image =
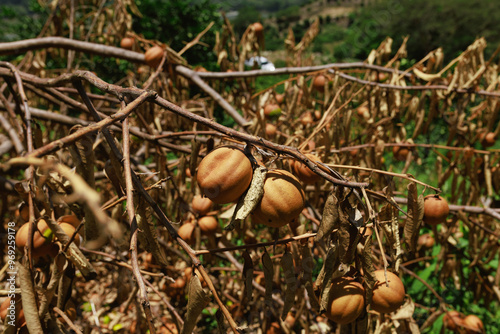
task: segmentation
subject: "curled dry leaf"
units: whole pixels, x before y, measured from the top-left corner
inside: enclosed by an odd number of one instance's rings
[[[274,271],[273,264],[273,263],[267,251],[266,250],[262,256],[262,260],[265,283],[265,303],[269,305],[271,304],[272,300],[273,278]]]
[[[338,199],[332,190],[329,195],[325,204],[322,218],[317,235],[315,238],[316,241],[319,241],[330,235],[334,229],[339,227],[340,223],[340,216]]]
[[[347,264],[351,263],[354,259],[354,255],[356,251],[356,246],[361,236],[358,232],[358,228],[351,224],[347,218],[347,214],[346,216],[342,211],[340,214],[340,224],[338,233],[339,251],[339,258],[342,263]]]
[[[191,175],[195,175],[196,170],[198,163],[198,159],[200,148],[201,147],[200,142],[193,139],[191,142],[191,154],[189,162],[189,168]]]
[[[392,255],[395,260],[394,268],[397,273],[399,270],[399,265],[401,261],[401,247],[399,235],[399,228],[397,220],[397,210],[394,206],[390,204],[385,204],[382,208],[379,214],[380,221],[385,223],[379,225],[383,228],[388,241],[391,246],[391,251]]]
[[[185,318],[184,324],[182,329],[181,334],[191,334],[196,326],[197,319],[210,300],[207,294],[202,287],[199,279],[197,275],[192,275],[189,282],[188,302],[187,307],[187,312]]]
[[[322,313],[326,310],[329,303],[329,294],[331,287],[331,282],[336,279],[343,276],[346,271],[347,271],[348,267],[340,263],[338,246],[331,246],[328,251],[321,271],[316,281],[316,286],[321,285],[322,289],[320,305],[320,312]]]
[[[243,275],[245,280],[245,285],[247,297],[248,300],[251,300],[252,296],[252,291],[253,269],[253,262],[251,257],[247,250],[246,249],[243,253],[244,263],[243,271]]]
[[[417,189],[415,182],[411,182],[407,187],[408,191],[408,214],[404,229],[404,235],[405,241],[409,246],[411,251],[414,252],[416,251],[417,241],[419,234],[419,230],[422,223],[424,212],[424,200],[422,195],[418,196]]]
[[[311,307],[315,310],[319,310],[319,302],[313,290],[312,279],[312,274],[314,266],[314,261],[309,248],[307,245],[300,246],[302,257],[301,265],[302,271],[302,280],[308,294],[310,303],[311,303]]]
[[[264,184],[266,179],[267,171],[267,167],[258,166],[254,171],[252,180],[249,188],[247,192],[242,196],[240,198],[236,206],[231,222],[224,228],[227,230],[231,230],[234,228],[234,224],[242,221],[247,218],[249,214],[253,211],[261,199],[264,193]]]
[[[374,273],[375,269],[373,265],[372,252],[372,238],[365,238],[364,248],[361,260],[362,268],[363,268],[364,276],[366,304],[371,304],[372,297],[373,293],[373,289],[376,282],[376,278]]]
[[[31,271],[25,266],[18,262],[17,267],[21,291],[23,309],[25,317],[28,330],[31,333],[43,333],[43,331],[38,313],[38,309],[36,303],[35,292],[32,281]]]
[[[150,252],[159,263],[166,266],[168,263],[162,247],[160,247],[158,240],[158,234],[156,229],[153,224],[150,224],[148,220],[149,216],[145,205],[139,205],[136,216],[138,229],[138,237],[142,246],[149,252]]]
[[[441,75],[439,74],[428,74],[421,71],[416,68],[414,68],[413,71],[416,76],[421,79],[425,81],[432,81],[441,78]]]
[[[224,316],[223,312],[219,309],[218,309],[215,314],[218,326],[218,330],[220,334],[222,334],[226,333],[226,327],[224,324]]]
[[[286,286],[283,310],[281,318],[284,320],[292,307],[294,303],[295,299],[295,295],[297,287],[297,280],[295,276],[295,273],[292,254],[287,251],[283,255],[281,261],[281,266],[283,270],[285,279]]]

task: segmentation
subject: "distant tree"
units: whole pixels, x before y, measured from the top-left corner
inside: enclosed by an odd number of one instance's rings
[[[2,29],[0,29],[0,41],[5,42],[33,38],[40,32],[48,16],[48,11],[44,8],[35,0],[24,0],[20,2],[6,1],[0,5],[0,20],[2,23]]]
[[[484,36],[488,42],[489,46],[487,53],[491,53],[500,43],[497,26],[500,19],[500,7],[496,0],[473,1],[469,0],[437,0],[433,1],[419,0],[383,0],[370,3],[351,16],[352,23],[348,29],[344,43],[337,47],[335,57],[340,58],[365,58],[372,48],[377,46],[386,36],[391,36],[398,45],[402,40],[403,36],[409,35],[408,49],[409,57],[419,59],[438,47],[443,47],[445,56],[449,59],[455,56],[473,42],[478,36]]]
[[[240,36],[242,35],[249,25],[253,23],[261,20],[261,16],[258,10],[254,7],[246,6],[241,8],[238,12],[238,16],[232,21],[234,28],[235,32]]]
[[[143,17],[134,17],[133,25],[133,29],[135,33],[143,34],[145,38],[158,40],[167,44],[175,50],[180,50],[198,34],[206,28],[210,22],[214,21],[216,24],[202,39],[208,46],[198,44],[190,49],[183,55],[190,64],[203,64],[216,63],[216,57],[212,50],[215,40],[215,31],[220,30],[222,22],[218,6],[210,0],[200,0],[195,2],[188,0],[165,1],[149,0],[137,0],[136,4]]]

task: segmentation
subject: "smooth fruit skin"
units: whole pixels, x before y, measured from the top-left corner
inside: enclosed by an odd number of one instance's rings
[[[210,199],[206,197],[202,197],[201,195],[197,195],[193,197],[191,205],[194,212],[202,216],[206,215],[207,213],[211,211],[213,204],[213,203]]]
[[[273,124],[269,123],[266,123],[265,130],[266,136],[269,137],[273,137],[275,136],[277,131],[277,127]]]
[[[218,226],[218,222],[216,218],[213,216],[203,216],[205,217],[201,217],[198,221],[198,224],[200,228],[201,231],[206,234],[214,234],[217,230]]]
[[[466,334],[484,333],[484,325],[480,318],[475,315],[469,315],[462,319],[462,323],[466,330]]]
[[[16,327],[20,327],[24,325],[25,321],[24,312],[22,306],[22,300],[20,294],[16,294],[14,297],[14,302],[11,303],[11,297],[7,297],[0,306],[0,319],[3,324],[9,313],[9,322],[11,319],[8,307],[14,308],[14,312],[15,322]]]
[[[298,179],[290,173],[284,170],[270,170],[267,174],[264,186],[264,195],[252,214],[252,222],[259,224],[263,224],[272,227],[281,227],[295,221],[305,207],[305,195],[301,185]]]
[[[52,251],[54,245],[51,243],[52,239],[52,233],[49,228],[45,220],[41,219],[37,222],[37,226],[35,228],[33,237],[32,242],[32,255],[36,258],[44,256]],[[16,234],[16,246],[20,249],[25,247],[28,239],[29,227],[29,223],[24,223],[19,229]]]
[[[380,313],[391,313],[395,311],[404,303],[405,293],[404,285],[399,277],[391,272],[387,271],[388,282],[389,286],[386,285],[384,270],[381,269],[374,272],[377,280],[374,287],[371,308]]]
[[[463,321],[463,316],[460,312],[456,311],[448,311],[444,316],[442,320],[443,322],[444,327],[450,330],[455,331],[462,325]]]
[[[217,204],[224,204],[236,201],[246,190],[250,185],[253,175],[252,163],[240,149],[233,147],[220,147],[209,153],[201,162],[198,167],[197,176],[197,181],[200,187],[202,195],[207,197]]]
[[[181,225],[177,231],[179,235],[186,243],[191,244],[194,240],[194,230],[195,226],[192,222],[188,222]]]
[[[279,105],[277,104],[269,104],[264,107],[264,115],[268,118],[278,116],[281,114],[281,109]]]
[[[329,295],[330,302],[326,310],[325,316],[329,319],[337,323],[342,325],[350,323],[356,320],[362,312],[365,306],[365,291],[362,284],[353,280],[353,278],[347,277],[342,277],[332,283],[331,289]]]
[[[324,75],[318,75],[314,78],[313,82],[313,86],[316,90],[320,92],[324,92],[324,88],[326,80],[326,79]]]
[[[125,49],[132,50],[134,43],[134,38],[128,37],[126,37],[122,39],[120,43],[120,46]]]
[[[424,248],[431,248],[433,247],[435,243],[435,239],[428,233],[427,233],[420,235],[417,242],[418,245]]]
[[[77,215],[64,215],[66,216],[62,216],[56,221],[59,223],[63,223],[61,222],[67,223],[71,225],[76,229],[78,228],[81,222],[76,216]],[[83,236],[83,234],[84,228],[81,228],[78,233],[82,236]]]
[[[293,161],[292,168],[293,172],[300,180],[306,184],[313,184],[320,180],[321,176],[312,171],[312,170],[300,161]],[[307,158],[314,162],[322,162],[316,155],[310,154],[304,154]]]
[[[409,153],[409,149],[406,147],[398,146],[394,146],[393,149],[393,156],[399,161],[406,161],[407,157]]]
[[[163,55],[163,50],[164,49],[159,46],[153,46],[145,52],[145,61],[150,67],[157,68],[161,62]]]
[[[438,195],[429,195],[424,198],[424,214],[423,221],[431,225],[436,225],[445,222],[447,217],[449,213],[449,207],[447,201],[442,197]]]
[[[481,138],[481,144],[485,147],[490,147],[494,145],[496,141],[496,137],[494,132],[489,132],[487,133],[482,135]]]
[[[76,230],[74,226],[68,223],[62,222],[59,225],[70,239],[73,234],[74,234]],[[81,242],[81,238],[79,234],[78,233],[75,237],[73,242],[74,242],[77,247],[79,247]]]
[[[253,24],[253,28],[256,34],[258,35],[262,35],[263,33],[263,29],[264,29],[262,24],[260,22],[256,22],[254,23]]]

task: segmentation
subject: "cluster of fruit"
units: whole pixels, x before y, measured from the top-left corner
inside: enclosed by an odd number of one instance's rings
[[[263,115],[266,121],[265,130],[266,137],[273,140],[278,132],[278,128],[273,122],[283,113],[283,109],[285,98],[285,94],[274,92],[273,96],[265,105],[263,109]],[[300,117],[300,123],[306,127],[320,120],[322,116],[321,110],[315,110],[313,111],[305,111]],[[313,90],[323,93],[328,85],[328,79],[324,75],[320,74],[315,76],[311,85]],[[299,91],[297,100],[301,100],[303,92]],[[327,123],[325,127],[329,128],[331,124]]]
[[[0,318],[2,322],[12,325],[11,320],[13,315],[15,320],[12,320],[14,323],[14,327],[18,330],[17,334],[28,334],[29,332],[27,328],[26,321],[23,308],[21,294],[15,294],[13,298],[9,296],[0,304]],[[77,314],[75,303],[69,298],[66,303],[64,308],[66,316],[68,316],[71,321],[75,321]],[[63,317],[59,316],[58,315],[58,320],[63,324],[67,324]],[[52,307],[56,306],[54,302],[57,299],[53,299]],[[5,331],[6,334],[9,331]]]
[[[451,311],[447,312],[443,318],[443,323],[444,327],[454,332],[459,333],[473,334],[478,333],[484,333],[484,326],[480,318],[473,314],[465,316],[465,315],[457,311]]]
[[[236,147],[223,146],[214,150],[205,157],[198,166],[197,179],[202,195],[217,204],[225,204],[237,201],[249,187],[253,177],[253,167],[251,161],[242,150]],[[297,178],[289,172],[281,169],[274,169],[268,171],[264,184],[264,194],[252,213],[252,219],[254,223],[262,224],[272,227],[282,227],[297,220],[305,205],[305,195],[301,184]]]
[[[216,217],[212,215],[208,215],[212,209],[213,203],[209,198],[197,195],[192,198],[191,206],[198,218],[197,223],[202,233],[208,236],[213,236],[217,230],[219,225]],[[194,237],[195,225],[192,221],[188,221],[179,227],[178,232],[179,236],[185,241],[190,244],[194,243],[195,238]]]
[[[60,241],[55,238],[53,233],[44,219],[39,219],[35,228],[32,240],[32,254],[35,259],[46,256],[55,257],[59,249],[59,245]],[[80,221],[75,215],[66,215],[59,218],[57,222],[58,224],[68,236],[71,237],[75,234],[76,228],[80,225]],[[21,226],[16,234],[16,247],[21,250],[26,246],[29,232],[29,223],[26,223]],[[78,233],[73,242],[79,247],[81,241],[81,237]]]
[[[339,324],[347,324],[356,320],[365,308],[365,290],[362,284],[358,282],[352,277],[343,277],[336,280],[332,283],[329,295],[330,302],[326,310],[325,316],[329,319]],[[383,268],[375,271],[376,282],[373,291],[371,309],[380,313],[391,313],[397,310],[404,304],[405,292],[404,286],[400,278],[392,272],[387,271],[387,285]]]

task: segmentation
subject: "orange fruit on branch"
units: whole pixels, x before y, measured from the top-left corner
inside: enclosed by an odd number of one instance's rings
[[[198,167],[197,176],[197,181],[200,187],[202,195],[206,196],[215,203],[220,204],[224,204],[236,201],[246,190],[250,185],[253,175],[252,163],[242,150],[236,147],[220,147],[209,153],[201,162]]]
[[[313,83],[312,84],[314,89],[318,91],[319,92],[324,92],[325,88],[325,84],[327,80],[325,76],[320,74],[313,79]]]
[[[163,57],[164,52],[163,48],[157,45],[156,45],[148,49],[145,53],[145,60],[146,64],[153,68],[157,68],[160,64]]]
[[[130,37],[124,37],[120,42],[120,46],[125,49],[132,50],[134,43],[134,38]]]
[[[192,222],[187,222],[185,223],[179,227],[178,231],[177,231],[179,235],[186,243],[191,244],[194,242],[194,232],[195,226]]]
[[[217,230],[218,226],[218,222],[216,218],[213,216],[204,216],[199,219],[198,222],[200,229],[203,233],[210,235],[214,234]]]
[[[462,324],[463,322],[463,314],[457,311],[448,311],[450,312],[446,312],[442,320],[443,322],[444,327],[448,329],[453,331],[457,331]]]
[[[201,195],[195,195],[192,200],[191,204],[193,211],[201,216],[203,216],[207,214],[212,209],[213,203],[210,199],[206,197],[202,197]]]
[[[371,308],[380,313],[391,313],[397,310],[404,303],[405,293],[405,288],[400,278],[392,272],[387,271],[388,287],[386,283],[384,271],[385,270],[381,269],[374,272],[377,280],[374,287]]]
[[[306,165],[300,161],[296,160],[292,162],[292,169],[295,175],[303,182],[307,184],[313,184],[320,180],[321,176],[317,174],[313,171]],[[312,154],[304,154],[307,158],[314,162],[322,162],[316,155]]]
[[[54,250],[54,246],[52,243],[53,238],[53,234],[49,227],[47,223],[44,219],[40,219],[34,227],[34,233],[32,239],[32,253],[35,258],[44,256],[48,254],[52,254]],[[24,223],[19,229],[16,234],[16,246],[21,249],[25,247],[27,243],[28,239],[29,229],[29,223]]]
[[[259,22],[254,22],[256,23],[252,23],[254,24],[252,25],[256,35],[261,36],[263,35],[263,29],[264,29],[263,25]]]
[[[431,225],[436,225],[445,222],[447,217],[449,213],[449,207],[447,201],[442,197],[438,195],[429,195],[424,198],[424,214],[423,221]]]
[[[282,111],[279,105],[277,104],[271,103],[273,104],[267,104],[264,108],[264,115],[268,118],[280,116]]]
[[[332,282],[331,288],[329,294],[329,303],[326,310],[325,316],[329,319],[341,325],[350,323],[356,320],[362,312],[365,306],[365,291],[362,285],[350,277],[343,277]]]
[[[393,146],[393,156],[399,161],[406,161],[407,157],[409,153],[410,152],[408,147],[398,146]]]
[[[297,220],[305,205],[305,195],[302,187],[298,179],[290,173],[284,170],[270,170],[267,174],[264,186],[264,195],[252,213],[252,222],[262,224],[272,227],[281,227],[287,224],[292,223]]]
[[[484,325],[480,318],[475,315],[471,314],[462,319],[462,324],[465,329],[467,334],[484,333]]]

